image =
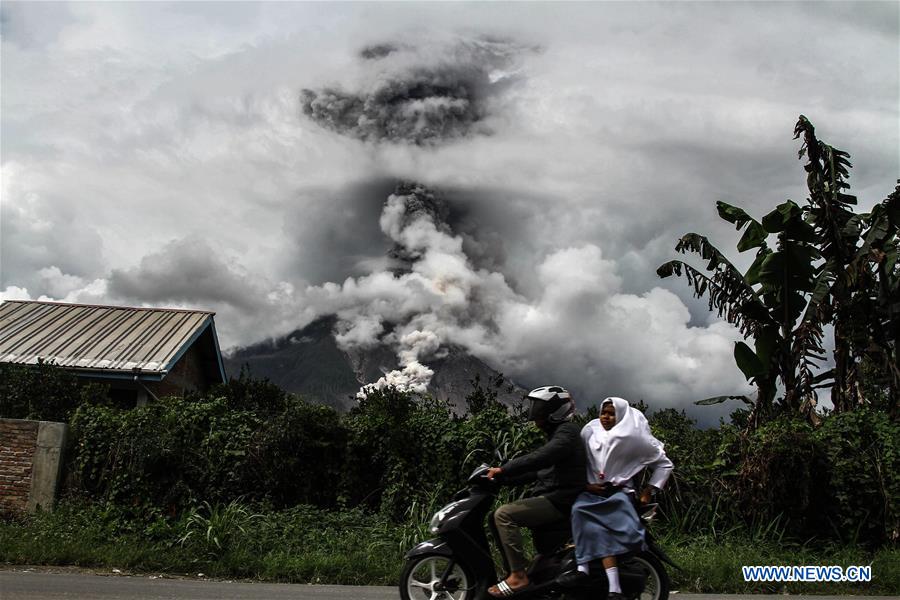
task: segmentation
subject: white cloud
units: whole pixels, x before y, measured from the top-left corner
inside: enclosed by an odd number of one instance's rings
[[[0,300],[32,300],[27,290],[16,286],[9,286],[0,293]]]
[[[341,333],[344,344],[363,344],[380,334],[387,319],[405,323],[398,336],[424,329],[465,347],[519,377],[559,377],[561,383],[675,403],[728,391],[743,381],[731,363],[732,330],[709,315],[681,282],[658,282],[654,267],[671,257],[676,238],[690,229],[705,233],[730,252],[738,235],[715,216],[714,201],[728,200],[759,216],[784,199],[803,200],[804,176],[790,129],[801,111],[816,123],[821,138],[854,154],[854,187],[864,209],[890,192],[900,169],[898,11],[891,3],[761,4],[716,3],[518,5],[399,4],[217,3],[40,4],[5,2],[2,23],[2,205],[0,209],[0,289],[7,295],[194,305],[218,310],[218,330],[226,346],[286,332],[333,308],[352,326]],[[301,114],[301,89],[370,90],[417,67],[446,64],[466,58],[454,43],[486,36],[522,49],[504,69],[516,79],[486,98],[476,133],[438,145],[366,144],[329,131]],[[407,229],[378,223],[395,178],[414,180],[445,191],[454,229],[448,232],[424,222]],[[395,241],[419,250],[411,272],[393,278],[383,255]],[[388,41],[404,49],[381,61],[360,60],[360,49]],[[408,106],[431,116],[438,103],[422,100]]]

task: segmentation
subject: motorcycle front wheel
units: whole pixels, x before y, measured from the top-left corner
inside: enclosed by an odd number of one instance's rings
[[[473,582],[459,563],[454,562],[445,556],[434,554],[417,556],[407,561],[402,573],[400,583],[400,594],[402,600],[469,600],[473,595],[471,587]],[[443,586],[439,583],[444,574],[449,568],[449,572]]]
[[[635,564],[645,572],[646,580],[644,591],[634,600],[668,600],[670,588],[670,581],[663,565],[655,556],[647,552],[643,552],[631,558],[631,562]]]

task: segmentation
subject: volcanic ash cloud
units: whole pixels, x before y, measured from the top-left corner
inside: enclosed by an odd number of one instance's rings
[[[522,47],[506,41],[472,40],[458,40],[441,49],[440,57],[429,64],[416,64],[414,48],[389,44],[374,45],[364,49],[359,55],[373,65],[373,79],[354,92],[331,86],[318,91],[307,89],[301,93],[301,106],[304,114],[323,127],[344,135],[368,142],[388,142],[421,145],[434,145],[480,133],[489,133],[482,120],[490,113],[490,102],[517,79],[512,66]]]
[[[446,207],[439,195],[420,184],[404,182],[386,199],[380,219],[381,230],[395,243],[391,253],[395,266],[390,270],[347,281],[338,289],[326,287],[325,305],[338,308],[337,342],[345,351],[387,343],[396,349],[401,369],[388,373],[377,382],[364,386],[359,395],[391,385],[401,390],[424,393],[434,372],[423,362],[438,355],[442,347],[469,338],[483,338],[482,315],[488,312],[477,299],[514,296],[501,275],[474,269],[462,249],[462,241],[444,221]]]
[[[434,372],[421,362],[434,355],[448,340],[448,332],[458,331],[462,322],[481,323],[474,313],[473,291],[486,281],[504,296],[512,294],[501,275],[475,271],[462,249],[462,241],[447,224],[448,207],[437,193],[416,182],[401,182],[385,202],[379,221],[382,232],[395,243],[389,253],[391,271],[345,282],[340,291],[336,341],[346,349],[370,347],[381,342],[395,346],[401,368],[360,390],[360,396],[388,385],[423,394]],[[332,87],[318,91],[304,90],[301,95],[302,112],[325,129],[370,143],[394,143],[415,146],[433,145],[488,132],[482,120],[489,114],[491,101],[516,79],[510,67],[523,48],[504,40],[456,40],[442,47],[434,59],[422,61],[423,54],[410,46],[389,43],[367,46],[359,54],[371,69],[372,79],[355,92]],[[404,297],[391,307],[388,298],[396,294]],[[331,296],[325,289],[312,294]]]
[[[614,262],[592,244],[566,245],[562,235],[557,247],[534,266],[535,296],[527,299],[511,287],[502,273],[477,267],[464,251],[463,240],[448,223],[448,205],[441,191],[414,181],[399,182],[383,204],[379,220],[380,229],[392,243],[390,266],[363,276],[306,289],[302,304],[319,315],[337,314],[336,340],[345,350],[366,349],[384,343],[396,352],[400,368],[359,390],[361,396],[388,385],[419,393],[426,390],[433,374],[427,363],[455,345],[526,383],[543,384],[546,376],[590,394],[628,393],[650,399],[697,397],[730,368],[731,348],[738,334],[724,323],[692,328],[688,311],[676,295],[659,287],[639,296],[623,292],[623,279]],[[503,91],[517,80],[515,63],[523,49],[507,43],[471,42],[443,48],[439,54],[394,43],[369,47],[360,54],[371,79],[351,91],[335,87],[302,93],[303,111],[318,124],[338,134],[364,141],[375,153],[382,144],[403,145],[414,151],[488,133],[486,122],[503,108]]]

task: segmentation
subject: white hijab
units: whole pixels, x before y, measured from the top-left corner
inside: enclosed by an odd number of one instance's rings
[[[599,419],[593,420],[587,424],[582,432],[588,455],[588,479],[590,483],[611,483],[615,485],[627,485],[633,477],[645,467],[658,461],[664,454],[663,444],[652,435],[647,419],[641,412],[633,408],[623,398],[611,397],[604,400],[601,404],[601,408],[610,403],[614,406],[616,415],[616,424],[609,430],[604,429]]]

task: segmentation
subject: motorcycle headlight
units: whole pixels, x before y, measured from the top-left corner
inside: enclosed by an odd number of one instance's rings
[[[442,517],[441,512],[437,512],[432,518],[429,524],[429,531],[434,534],[438,531],[441,523]]]
[[[429,530],[432,534],[437,533],[446,517],[448,516],[459,503],[460,502],[452,502],[441,509],[433,516],[429,524]]]

